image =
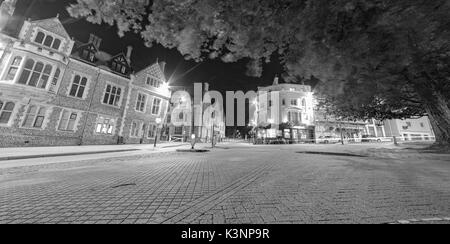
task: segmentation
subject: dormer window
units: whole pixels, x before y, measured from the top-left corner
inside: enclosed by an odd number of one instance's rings
[[[128,64],[123,56],[118,56],[117,58],[113,59],[112,64],[111,62],[111,67],[114,72],[117,72],[124,75],[127,75],[129,70],[128,68]]]
[[[58,50],[60,50],[59,49],[61,45],[61,40],[50,35],[47,35],[42,32],[38,32],[37,36],[36,34],[35,42],[37,43],[53,49]]]

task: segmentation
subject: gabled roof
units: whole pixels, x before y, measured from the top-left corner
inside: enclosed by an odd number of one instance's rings
[[[69,35],[64,27],[60,21],[57,17],[55,17],[53,18],[45,19],[41,20],[31,21],[32,24],[35,24],[46,30],[56,34],[62,37],[70,39],[70,35]]]
[[[160,63],[157,62],[151,65],[150,65],[137,73],[137,75],[146,74],[151,74],[162,80],[166,80],[165,74],[164,74]]]
[[[120,61],[126,63],[130,68],[131,66],[124,53],[120,53],[116,55],[111,58],[111,60],[114,60],[118,58],[122,58],[121,59]]]

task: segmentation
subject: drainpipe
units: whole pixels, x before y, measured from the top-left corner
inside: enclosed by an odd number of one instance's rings
[[[91,98],[89,102],[88,109],[84,112],[88,112],[87,113],[84,123],[81,135],[80,136],[80,140],[79,144],[80,146],[84,144],[83,143],[85,132],[87,125],[88,120],[93,102],[98,86],[100,74],[101,71],[99,67],[95,85],[93,91]]]

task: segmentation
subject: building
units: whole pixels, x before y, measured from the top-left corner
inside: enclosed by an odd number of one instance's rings
[[[169,103],[170,95],[164,76],[164,63],[156,63],[139,72],[134,72],[131,63],[131,47],[124,53],[110,55],[101,51],[101,39],[94,35],[85,43],[74,41],[69,35],[57,17],[55,18],[34,21],[26,20],[17,34],[0,33],[0,146],[27,146],[136,143],[151,143],[154,139],[155,131],[162,125],[157,123],[159,119],[164,120]]]
[[[384,129],[387,137],[396,137],[404,141],[435,141],[435,135],[432,128],[428,117],[423,117],[417,119],[395,120],[389,120],[384,122]]]
[[[320,110],[316,109],[315,114],[315,133],[316,137],[315,139],[316,143],[333,143],[340,142],[342,138],[347,141],[357,142],[361,142],[364,135],[367,135],[367,129],[368,123],[363,121],[359,121],[341,120]]]
[[[197,140],[205,142],[209,141],[213,135],[215,139],[225,138],[225,116],[223,106],[217,103],[213,103],[202,101],[194,105],[191,94],[184,87],[174,88],[172,86],[172,98],[166,122],[165,124],[164,137],[167,137],[171,141],[187,141],[191,139],[192,134],[196,135]],[[202,95],[209,91],[209,84],[202,84]]]
[[[258,96],[255,102],[257,108],[254,116],[253,123],[257,128],[257,137],[265,139],[278,139],[282,138],[293,142],[310,141],[315,138],[314,111],[313,96],[311,86],[289,83],[280,84],[277,76],[272,86],[258,88]]]

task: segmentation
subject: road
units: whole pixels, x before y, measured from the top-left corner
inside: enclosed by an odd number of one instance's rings
[[[202,224],[258,224],[311,223],[316,224],[365,223],[380,224],[412,219],[436,221],[450,216],[450,162],[445,157],[428,159],[420,158],[396,159],[373,156],[363,157],[358,153],[343,156],[332,154],[323,155],[311,152],[338,152],[337,146],[268,146],[230,145],[215,149],[208,153],[181,153],[169,152],[153,154],[125,154],[119,157],[70,159],[66,162],[46,164],[40,163],[34,166],[0,170],[0,223],[120,224],[175,223]]]

